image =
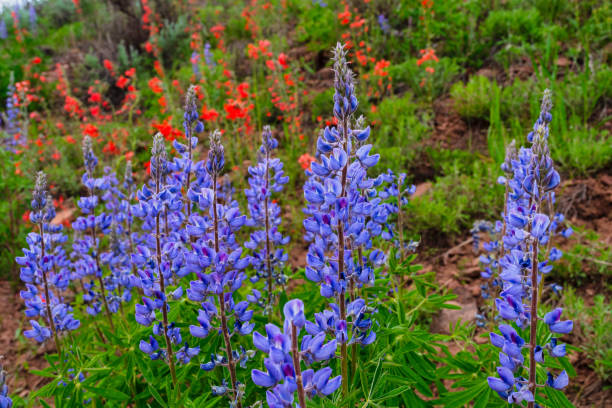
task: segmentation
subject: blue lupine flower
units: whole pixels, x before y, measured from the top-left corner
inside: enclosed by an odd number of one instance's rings
[[[174,197],[180,189],[169,182],[169,166],[166,150],[162,134],[155,135],[151,152],[151,190],[145,184],[138,193],[139,203],[131,208],[135,217],[143,218],[143,228],[152,232],[143,234],[143,239],[132,254],[132,261],[137,265],[140,278],[139,287],[143,290],[142,304],[135,305],[135,320],[145,326],[153,326],[153,335],[149,335],[149,341],[141,340],[140,349],[150,356],[151,360],[164,359],[169,366],[174,387],[177,387],[174,360],[173,345],[179,345],[183,342],[180,330],[174,323],[167,320],[170,307],[168,303],[167,288],[174,283],[174,271],[169,260],[175,254],[172,245],[174,230],[181,222],[175,218],[183,210],[179,200]],[[198,352],[198,348],[190,349],[186,343],[176,354],[177,363],[187,363]],[[166,347],[160,347],[155,335],[163,339]]]
[[[210,68],[214,68],[216,65],[216,61],[215,63],[214,57],[211,51],[211,44],[207,42],[204,47],[204,55],[206,63]]]
[[[225,343],[225,358],[213,357],[210,362],[200,365],[203,370],[211,370],[217,365],[227,366],[230,375],[231,387],[227,387],[225,382],[222,386],[216,386],[215,391],[220,395],[229,393],[232,404],[240,407],[244,386],[236,382],[236,364],[244,365],[253,353],[243,349],[237,350],[232,348],[230,337],[236,335],[246,335],[252,332],[254,324],[249,322],[254,312],[248,309],[249,301],[234,302],[234,294],[241,286],[247,275],[242,271],[250,264],[250,257],[242,255],[242,248],[237,244],[235,234],[246,222],[246,216],[241,215],[236,203],[228,200],[224,203],[219,202],[221,174],[225,162],[223,146],[220,141],[221,132],[215,131],[211,134],[208,159],[203,167],[208,174],[209,186],[192,186],[187,194],[191,203],[205,213],[192,213],[189,218],[188,233],[190,237],[192,250],[185,253],[185,268],[196,273],[197,280],[191,281],[187,294],[188,299],[202,304],[197,317],[198,325],[190,325],[190,332],[194,337],[205,338],[211,333],[215,321],[218,325],[214,331],[222,335]]]
[[[564,369],[555,379],[553,376],[549,371],[547,374],[548,378],[547,381],[547,385],[551,387],[559,390],[565,388],[568,384],[569,382],[569,378],[567,373]]]
[[[62,246],[68,238],[62,233],[62,226],[49,224],[55,216],[55,211],[52,198],[48,195],[46,175],[42,172],[38,172],[31,205],[30,220],[38,226],[38,232],[30,232],[26,239],[29,248],[23,250],[25,255],[16,258],[16,262],[21,266],[20,275],[21,279],[26,285],[26,290],[21,290],[21,296],[24,300],[26,308],[25,313],[31,320],[32,329],[24,331],[24,335],[42,343],[53,335],[56,344],[56,348],[60,351],[58,336],[60,332],[76,330],[81,323],[72,317],[72,309],[64,303],[62,292],[67,289],[70,279],[70,263]],[[37,318],[42,318],[46,323],[40,324]]]
[[[0,39],[4,40],[8,38],[8,35],[6,23],[4,19],[2,18],[0,18]]]
[[[335,356],[338,341],[334,340],[325,343],[325,333],[322,332],[314,336],[307,334],[302,337],[302,342],[298,339],[300,331],[307,324],[304,314],[304,303],[298,299],[293,299],[285,304],[283,309],[285,318],[283,331],[271,322],[265,326],[266,336],[256,332],[252,333],[254,346],[268,355],[264,360],[265,371],[254,369],[251,373],[251,377],[254,383],[259,386],[272,389],[267,391],[267,403],[272,408],[286,408],[294,406],[295,393],[297,392],[300,406],[306,406],[306,397],[310,399],[317,395],[325,396],[334,392],[341,384],[341,376],[331,378],[332,370],[328,366],[318,370],[308,369],[302,372],[300,361],[309,366],[316,362],[329,360]]]
[[[259,150],[258,165],[249,167],[249,188],[245,190],[250,217],[246,222],[247,226],[258,228],[250,235],[250,239],[244,246],[254,251],[250,260],[256,274],[251,279],[252,283],[263,279],[265,283],[264,289],[268,295],[264,307],[266,313],[271,314],[275,298],[274,290],[277,285],[285,285],[287,278],[282,269],[289,256],[282,247],[289,242],[289,237],[284,237],[277,228],[281,225],[280,207],[272,198],[272,194],[282,191],[284,185],[290,179],[284,175],[283,164],[279,159],[272,157],[273,150],[278,147],[278,142],[273,137],[270,129],[267,125],[262,132],[262,144]]]
[[[304,187],[304,196],[308,203],[304,211],[307,216],[303,224],[306,231],[305,238],[311,242],[307,256],[306,277],[320,284],[320,294],[325,297],[336,297],[337,303],[331,304],[335,327],[322,329],[341,343],[341,354],[345,356],[347,343],[370,344],[376,337],[371,331],[371,322],[367,317],[373,310],[358,302],[361,306],[358,314],[347,314],[346,290],[350,292],[356,300],[356,288],[374,283],[374,269],[385,261],[383,252],[372,247],[372,239],[381,235],[390,212],[375,189],[383,183],[383,177],[368,178],[367,171],[378,162],[379,155],[370,153],[372,146],[364,144],[370,133],[370,128],[363,126],[363,119],[353,120],[358,104],[354,91],[353,73],[348,66],[345,47],[339,43],[334,50],[335,91],[333,112],[338,122],[338,127],[326,127],[317,142],[319,160],[312,163],[310,176]]]
[[[82,183],[86,188],[88,195],[80,198],[77,203],[83,215],[78,217],[71,225],[76,235],[73,245],[73,262],[79,279],[92,278],[92,282],[84,287],[89,291],[84,295],[84,299],[90,306],[86,309],[90,315],[97,315],[103,308],[110,326],[113,327],[111,304],[113,299],[112,294],[107,291],[106,284],[109,284],[109,277],[104,275],[102,266],[99,234],[109,234],[113,223],[113,217],[105,212],[96,215],[97,209],[103,200],[111,186],[113,176],[106,174],[102,177],[95,178],[95,169],[99,161],[93,150],[93,142],[89,136],[84,136],[82,148],[85,171],[82,177]],[[95,289],[94,279],[97,280],[99,294]],[[111,291],[115,287],[111,284]]]
[[[386,173],[383,173],[379,176],[386,185],[379,193],[379,197],[386,201],[384,203],[387,213],[392,214],[396,214],[396,222],[387,221],[380,236],[386,240],[391,241],[398,250],[396,257],[402,259],[406,252],[414,252],[418,246],[420,242],[411,240],[408,242],[404,242],[403,220],[402,207],[408,204],[409,198],[416,190],[416,186],[407,183],[407,175],[402,173],[395,175],[389,168]],[[384,258],[379,261],[384,262]]]
[[[521,148],[517,154],[510,152],[501,168],[505,171],[506,198],[500,252],[495,254],[497,245],[488,245],[489,249],[495,249],[486,258],[487,267],[497,271],[501,292],[495,302],[500,317],[513,322],[519,327],[526,329],[538,323],[537,306],[540,299],[543,276],[552,269],[551,263],[559,259],[563,253],[555,248],[550,250],[545,261],[539,262],[538,251],[556,232],[563,220],[562,215],[555,215],[552,219],[547,215],[539,212],[547,201],[554,202],[554,188],[561,182],[549,155],[547,143],[548,125],[552,118],[550,114],[550,92],[546,90],[540,115],[527,139],[532,143],[531,149]],[[565,356],[565,347],[554,338],[545,346],[538,345],[534,330],[530,330],[530,342],[525,342],[510,325],[503,324],[498,327],[502,335],[491,333],[491,344],[501,348],[499,375],[501,379],[490,377],[488,381],[491,388],[510,403],[531,402],[535,401],[536,380],[532,374],[534,365],[544,362],[546,350],[552,358]],[[562,309],[558,308],[544,315],[544,321],[553,333],[569,333],[573,327],[573,321],[560,321]],[[563,371],[556,379],[550,374],[546,385],[560,389],[568,384],[567,372]],[[529,350],[527,363],[523,353],[524,349]],[[486,272],[489,277],[494,273]],[[523,375],[529,373],[526,380]]]
[[[33,3],[30,3],[28,11],[30,27],[31,30],[35,35],[37,31],[37,24],[36,26],[37,20],[37,16],[35,8]]]
[[[387,34],[390,32],[391,28],[389,24],[388,19],[383,15],[385,14],[380,14],[377,19],[378,23],[380,28],[383,33]]]

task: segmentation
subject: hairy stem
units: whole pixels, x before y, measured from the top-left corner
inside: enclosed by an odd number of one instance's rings
[[[538,291],[538,284],[537,280],[538,270],[538,240],[536,239],[533,244],[531,280],[531,296],[530,319],[530,332],[529,355],[530,364],[529,365],[529,387],[535,398],[536,384],[536,371],[535,350],[537,339],[537,313]],[[534,408],[534,403],[529,401],[528,408]]]
[[[345,266],[344,262],[345,248],[344,223],[337,213],[338,221],[337,220],[338,239],[338,277],[339,281],[345,280]],[[348,395],[348,366],[347,339],[341,342],[341,358],[342,390],[344,396]],[[346,309],[345,290],[341,289],[339,296],[340,319],[345,321],[348,338],[348,322],[346,322]],[[348,160],[342,170],[341,177],[341,194],[339,198],[345,198],[346,192],[346,187],[348,168]],[[348,156],[348,118],[343,119],[344,144],[344,148]]]
[[[273,280],[271,264],[271,251],[270,232],[269,209],[269,200],[268,196],[269,186],[269,152],[266,147],[265,170],[265,185],[266,197],[264,201],[265,223],[265,232],[266,238],[265,242],[267,278],[268,292],[267,306],[271,308],[272,306],[273,284]],[[272,317],[272,313],[269,313],[269,321]]]
[[[167,304],[164,277],[161,268],[162,258],[160,232],[160,214],[159,211],[156,215],[156,249],[157,269],[159,278],[160,290],[163,295],[162,316],[162,321],[168,356],[168,362],[172,379],[174,389],[176,390],[180,396],[180,391],[177,387],[176,375],[173,357],[172,343],[168,334],[168,327]],[[160,190],[160,175],[156,174],[156,195],[159,196]],[[161,171],[161,167],[158,162],[156,173],[162,172]]]
[[[227,318],[225,310],[225,293],[223,290],[218,296],[220,309],[221,325],[226,351],[228,362],[227,366],[230,373],[230,377],[232,386],[232,393],[233,399],[237,404],[237,408],[242,408],[241,400],[240,402],[237,397],[238,389],[237,390],[236,364],[233,357],[231,343],[228,329]],[[218,221],[217,206],[217,176],[216,173],[213,177],[213,214],[214,236],[215,253],[219,251]]]
[[[94,251],[96,266],[96,273],[100,286],[101,294],[105,310],[105,313],[110,326],[110,328],[114,330],[114,326],[112,318],[106,297],[106,291],[104,283],[102,276],[102,269],[100,265],[99,256],[99,250],[96,239],[95,215],[95,211],[92,210],[92,214],[93,220],[91,231],[92,244],[94,247]],[[90,197],[94,197],[94,193],[93,189],[89,189]]]
[[[399,184],[399,177],[398,179],[398,188],[397,203],[398,209],[397,226],[399,234],[400,248],[400,261],[403,261],[404,257],[404,239],[402,217],[401,191],[401,187]]]
[[[295,324],[291,323],[291,327],[292,355],[296,378],[296,383],[297,387],[298,397],[300,408],[306,408],[305,389],[304,391],[300,361],[298,343],[297,328]]]
[[[42,263],[42,261],[45,257],[45,253],[44,230],[42,224],[39,224],[39,229],[41,237],[41,269],[43,278],[44,289],[45,295],[45,305],[47,317],[50,326],[54,337],[54,341],[59,355],[61,356],[61,349],[59,339],[55,325],[53,319],[50,302],[50,293],[48,285],[47,274]]]

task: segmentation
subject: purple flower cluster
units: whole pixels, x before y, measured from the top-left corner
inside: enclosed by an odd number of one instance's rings
[[[18,107],[18,100],[14,83],[14,75],[11,73],[9,84],[7,86],[7,91],[5,104],[6,108],[5,112],[2,114],[2,118],[7,136],[3,141],[6,149],[13,152],[15,151],[17,145],[21,145],[25,142],[25,138],[21,135],[19,118],[20,116],[20,111]],[[3,27],[0,24],[0,35]]]
[[[410,196],[414,194],[417,186],[407,183],[407,177],[406,173],[394,174],[389,168],[387,172],[380,175],[386,185],[379,193],[379,197],[385,200],[385,205],[389,214],[396,214],[396,223],[389,220],[386,224],[381,236],[384,240],[391,241],[393,245],[398,251],[395,257],[402,258],[408,252],[414,252],[418,246],[419,242],[411,240],[406,242],[403,235],[403,218],[402,207],[408,204]]]
[[[6,23],[4,19],[2,18],[0,18],[0,39],[4,40],[8,38],[8,35]]]
[[[53,336],[55,341],[57,350],[60,352],[59,333],[65,331],[72,331],[79,327],[80,322],[73,317],[71,307],[65,303],[62,293],[67,289],[70,281],[70,263],[62,245],[68,238],[63,234],[61,225],[54,225],[50,223],[55,216],[55,209],[51,198],[48,192],[46,175],[42,172],[38,173],[31,203],[30,221],[37,226],[39,232],[30,232],[27,237],[28,248],[23,250],[25,255],[16,258],[16,262],[21,266],[20,276],[27,288],[20,292],[26,306],[25,315],[29,317],[32,328],[24,332],[25,337],[32,338],[41,343]]]
[[[101,262],[99,234],[109,235],[113,219],[110,215],[103,211],[96,214],[97,209],[101,206],[102,197],[108,198],[106,192],[111,188],[111,181],[108,173],[101,177],[95,177],[95,170],[99,161],[95,155],[91,138],[85,135],[82,146],[85,170],[81,181],[89,195],[80,197],[77,204],[83,215],[78,217],[71,225],[75,233],[72,256],[79,279],[91,278],[90,284],[83,284],[87,292],[83,294],[83,298],[88,304],[87,312],[94,316],[100,313],[103,307],[111,328],[113,325],[109,303],[111,299],[105,286],[105,279]]]
[[[258,332],[253,333],[253,344],[260,350],[268,355],[264,360],[266,371],[252,370],[252,379],[255,384],[262,387],[271,388],[266,393],[269,408],[291,408],[295,405],[294,400],[297,392],[300,407],[306,407],[306,397],[310,399],[317,395],[322,396],[329,395],[339,388],[342,381],[341,375],[331,378],[332,370],[329,366],[316,370],[310,368],[302,372],[301,363],[309,366],[316,362],[326,361],[334,357],[337,349],[337,340],[326,341],[326,334],[322,331],[312,335],[308,329],[308,323],[305,318],[303,302],[297,298],[286,303],[283,310],[285,318],[283,331],[271,322],[265,326],[266,334],[262,335]],[[300,330],[305,327],[309,334],[303,335],[300,343],[299,338]]]
[[[287,279],[282,270],[289,256],[282,247],[289,242],[289,237],[282,235],[278,229],[281,223],[280,206],[272,198],[272,193],[279,193],[290,179],[284,175],[282,162],[277,158],[272,158],[272,153],[278,146],[277,140],[273,138],[270,128],[266,125],[262,133],[262,144],[259,150],[259,157],[257,165],[249,167],[249,188],[245,190],[250,217],[247,221],[247,226],[258,228],[250,234],[250,239],[244,246],[252,250],[251,264],[255,271],[255,275],[251,279],[252,283],[264,279],[264,289],[267,294],[266,301],[262,300],[259,291],[255,290],[253,294],[258,303],[263,303],[266,314],[271,314],[275,299],[274,291],[276,285],[284,285]]]
[[[348,370],[346,349],[347,343],[371,344],[375,339],[375,333],[371,331],[372,321],[365,316],[372,311],[358,295],[358,289],[364,285],[371,285],[374,281],[374,269],[385,262],[386,256],[381,250],[372,247],[373,238],[381,235],[390,213],[375,189],[383,183],[383,177],[369,178],[366,171],[378,162],[379,154],[370,154],[373,145],[364,144],[370,134],[370,127],[364,127],[362,118],[355,120],[354,115],[358,105],[354,90],[354,77],[347,63],[345,46],[338,44],[334,50],[335,91],[333,112],[338,122],[338,127],[326,127],[317,141],[317,155],[319,160],[312,163],[310,176],[304,187],[304,195],[307,202],[304,224],[307,240],[311,241],[307,256],[306,277],[320,284],[321,295],[328,298],[335,297],[337,302],[329,313],[334,316],[335,327],[331,329],[341,346],[343,370],[342,374],[346,379]],[[347,310],[354,310],[353,320],[348,320]],[[350,300],[345,295],[348,290]]]
[[[499,378],[490,376],[488,381],[491,388],[510,403],[528,402],[528,407],[534,407],[536,384],[536,364],[543,362],[545,349],[551,357],[565,356],[565,348],[554,336],[545,346],[537,345],[538,306],[541,299],[544,275],[552,270],[551,262],[560,257],[560,251],[551,249],[540,258],[540,247],[546,248],[552,234],[557,226],[544,211],[551,208],[554,201],[554,189],[560,184],[560,178],[550,157],[547,142],[549,129],[551,102],[550,92],[546,90],[544,95],[541,112],[528,138],[531,148],[522,148],[517,152],[511,148],[502,167],[507,175],[507,202],[501,227],[497,226],[502,235],[501,240],[487,245],[491,247],[500,246],[500,259],[480,258],[493,266],[484,272],[485,277],[493,274],[494,268],[499,270],[497,284],[501,291],[495,301],[496,310],[501,318],[512,323],[518,328],[530,332],[527,343],[510,323],[498,326],[501,334],[491,333],[491,343],[501,349],[500,356]],[[552,334],[566,334],[572,331],[572,321],[561,321],[561,308],[544,315],[544,320]],[[564,388],[568,382],[568,374],[564,371],[555,378],[550,372],[546,385],[558,389]],[[522,353],[527,350],[528,358]]]
[[[33,3],[30,3],[28,10],[29,22],[32,33],[36,34],[37,30],[37,15],[36,10]]]
[[[190,325],[190,332],[194,337],[205,338],[212,332],[221,332],[225,346],[225,355],[213,355],[210,362],[201,365],[202,369],[208,371],[218,366],[227,367],[230,375],[231,389],[224,384],[215,388],[216,395],[229,393],[232,404],[240,408],[244,385],[238,383],[236,375],[236,363],[243,365],[253,354],[243,349],[239,351],[232,348],[231,338],[235,335],[249,335],[255,326],[250,321],[254,311],[248,309],[249,301],[234,302],[234,295],[247,277],[243,270],[250,264],[250,257],[244,256],[242,247],[237,243],[235,234],[246,224],[246,216],[240,214],[239,208],[232,202],[219,203],[219,195],[221,176],[225,163],[224,150],[220,140],[220,131],[214,131],[210,137],[210,147],[207,160],[204,167],[211,181],[211,187],[191,188],[188,194],[189,198],[200,212],[191,214],[187,228],[188,234],[192,240],[190,253],[186,254],[187,268],[196,274],[197,280],[191,281],[187,294],[189,299],[201,304],[197,320],[199,325]]]

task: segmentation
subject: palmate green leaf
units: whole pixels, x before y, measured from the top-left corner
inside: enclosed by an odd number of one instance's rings
[[[475,399],[473,408],[485,408],[488,404],[492,391],[489,386],[487,386],[484,392],[479,395],[478,398]]]
[[[575,408],[574,404],[569,400],[563,392],[549,387],[545,387],[544,392],[552,403],[550,405],[556,408]]]
[[[108,400],[121,401],[125,401],[130,400],[130,396],[118,390],[114,389],[100,388],[90,387],[86,387],[86,390],[104,398]]]
[[[466,386],[467,389],[455,392],[451,391],[450,393],[443,396],[433,403],[444,406],[446,408],[459,408],[464,406],[470,402],[476,400],[484,393],[489,392],[489,387],[486,381],[474,381],[471,386]]]

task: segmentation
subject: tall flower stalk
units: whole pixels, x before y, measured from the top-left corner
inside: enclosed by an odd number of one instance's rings
[[[95,191],[105,191],[110,187],[107,179],[103,177],[99,178],[94,178],[94,170],[98,163],[98,160],[93,151],[92,141],[89,136],[85,136],[82,148],[85,167],[85,172],[82,178],[82,182],[87,189],[89,196],[85,197],[81,197],[77,204],[81,209],[85,216],[78,218],[73,224],[73,228],[78,231],[88,231],[90,235],[90,241],[85,244],[90,248],[83,248],[93,259],[95,263],[93,272],[100,286],[100,295],[104,307],[104,311],[110,326],[112,330],[114,327],[110,309],[108,304],[107,293],[103,277],[103,271],[100,262],[98,239],[97,235],[97,231],[108,232],[113,219],[105,213],[96,216],[95,210],[99,202],[99,197]]]
[[[323,322],[323,314],[317,314],[317,323],[306,328],[312,336],[322,331],[335,336],[340,344],[343,395],[348,395],[348,345],[355,343],[366,345],[372,343],[376,337],[371,329],[372,321],[366,317],[372,310],[358,295],[357,288],[374,282],[374,268],[384,262],[385,256],[381,250],[372,248],[372,239],[381,234],[389,212],[377,195],[376,187],[382,185],[382,178],[371,179],[367,175],[367,170],[378,162],[380,155],[369,155],[372,145],[364,145],[370,134],[370,128],[363,128],[363,120],[355,120],[353,116],[359,104],[354,93],[354,79],[346,58],[346,49],[339,43],[334,50],[335,91],[333,112],[338,123],[338,127],[326,127],[317,143],[319,160],[311,164],[312,172],[304,188],[304,196],[308,203],[305,212],[308,216],[304,221],[306,239],[311,241],[307,258],[306,277],[321,284],[321,296],[337,298],[337,304],[331,304],[331,321]],[[349,290],[350,304],[346,297]]]
[[[151,152],[151,160],[152,192],[145,184],[139,192],[139,204],[134,207],[134,214],[145,219],[146,224],[152,222],[154,230],[153,238],[146,241],[154,243],[153,250],[144,245],[139,245],[133,259],[144,269],[139,271],[143,293],[143,304],[136,304],[136,322],[149,327],[154,321],[153,334],[162,337],[165,343],[165,349],[161,349],[155,337],[151,335],[149,341],[141,340],[140,349],[149,355],[152,360],[161,359],[166,359],[170,370],[173,387],[180,397],[180,389],[177,384],[173,345],[183,343],[179,328],[174,323],[169,321],[168,314],[169,309],[167,287],[172,278],[172,273],[169,263],[164,258],[162,253],[163,245],[162,238],[167,238],[167,233],[162,236],[162,215],[166,214],[165,210],[172,196],[165,184],[165,176],[168,170],[167,156],[163,136],[159,133],[155,135]],[[156,310],[161,310],[161,321],[157,321]],[[155,259],[152,265],[148,262],[151,258]]]
[[[252,381],[259,386],[269,388],[266,394],[268,406],[272,408],[290,408],[294,407],[295,393],[300,407],[307,408],[307,398],[312,399],[315,395],[324,396],[329,395],[340,387],[341,379],[340,375],[331,379],[332,369],[328,366],[315,371],[312,367],[302,372],[301,363],[310,366],[317,362],[324,362],[334,357],[337,346],[336,338],[325,343],[325,333],[320,333],[314,337],[309,334],[303,335],[301,343],[299,337],[300,331],[306,324],[303,302],[299,299],[293,299],[285,304],[283,309],[285,321],[283,331],[271,322],[265,326],[265,335],[254,331],[253,340],[254,346],[269,356],[264,359],[265,372],[257,369],[251,371]]]
[[[262,144],[259,150],[259,157],[257,165],[249,167],[249,181],[250,188],[245,190],[250,216],[246,225],[258,228],[251,236],[245,246],[254,251],[252,258],[252,264],[255,270],[255,275],[250,279],[253,283],[261,279],[265,280],[266,299],[264,309],[267,315],[271,318],[274,302],[274,291],[276,285],[285,283],[286,278],[282,273],[282,266],[289,257],[282,247],[289,242],[289,236],[285,237],[277,230],[281,222],[279,205],[272,200],[272,192],[281,192],[283,187],[290,179],[284,175],[283,164],[278,158],[273,158],[272,153],[278,146],[277,140],[273,138],[271,129],[265,125],[262,135]]]
[[[187,293],[188,299],[202,303],[197,320],[199,324],[190,326],[190,332],[194,337],[206,338],[212,330],[221,333],[224,345],[223,354],[214,354],[209,362],[201,364],[201,369],[209,371],[218,366],[227,367],[231,383],[228,388],[226,381],[221,385],[213,387],[213,395],[230,395],[231,406],[241,408],[245,385],[239,383],[236,372],[237,364],[243,367],[254,352],[234,348],[231,340],[234,335],[246,335],[252,332],[254,325],[249,322],[253,314],[253,310],[247,310],[249,301],[234,302],[234,292],[239,289],[247,275],[242,271],[250,262],[250,257],[242,257],[242,248],[236,243],[235,234],[245,223],[246,217],[240,214],[239,209],[230,203],[219,203],[219,191],[221,174],[225,165],[224,149],[220,139],[221,135],[220,131],[214,131],[210,138],[210,146],[205,168],[211,180],[211,188],[198,187],[199,192],[191,188],[187,196],[207,215],[203,216],[196,212],[192,213],[187,228],[188,233],[192,240],[192,251],[186,255],[186,270],[195,273],[199,279],[191,282]],[[215,319],[220,326],[213,327]]]
[[[515,159],[511,160],[513,177],[509,185],[511,190],[507,216],[507,230],[502,239],[507,252],[499,261],[501,292],[495,302],[500,318],[513,322],[516,327],[528,331],[529,339],[527,344],[511,324],[501,324],[499,328],[501,335],[491,333],[491,344],[501,348],[500,359],[501,366],[497,370],[499,377],[488,377],[489,386],[510,403],[527,402],[529,408],[534,408],[536,388],[544,385],[537,384],[536,365],[543,362],[545,349],[552,358],[565,356],[565,345],[559,344],[554,336],[544,347],[537,344],[537,333],[539,298],[539,289],[544,273],[548,273],[553,268],[549,263],[559,258],[552,251],[547,254],[548,259],[540,262],[540,245],[547,245],[556,226],[552,226],[549,216],[541,212],[546,201],[555,196],[551,193],[560,184],[560,178],[549,155],[548,142],[549,124],[552,118],[550,111],[552,105],[550,91],[545,90],[540,115],[528,137],[531,147],[527,149],[522,148]],[[572,321],[560,321],[562,309],[558,308],[544,316],[543,320],[552,333],[567,334],[573,329]],[[563,370],[556,378],[549,372],[546,385],[558,389],[564,388],[569,382],[568,374]],[[527,363],[522,351],[527,348]]]

